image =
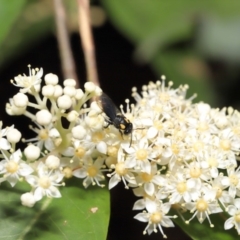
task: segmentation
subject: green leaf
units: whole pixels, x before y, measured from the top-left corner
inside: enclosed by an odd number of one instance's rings
[[[0,46],[2,46],[2,43],[5,38],[9,32],[23,8],[25,6],[26,0],[12,0],[10,1],[0,1],[0,30],[1,28],[0,35]]]
[[[214,224],[214,228],[210,228],[209,224],[207,219],[206,218],[202,224],[199,223],[197,219],[192,220],[188,225],[184,223],[182,219],[178,218],[174,220],[181,228],[184,231],[193,239],[196,240],[203,240],[201,239],[208,240],[233,240],[238,239],[239,235],[238,236],[236,229],[224,230],[224,224],[225,220],[229,217],[225,216],[222,212],[222,214],[214,214],[210,215],[211,222]],[[189,213],[188,213],[184,216],[187,220],[188,219],[193,215]],[[187,215],[188,217],[185,216]]]
[[[21,194],[29,191],[29,186],[19,182],[18,185],[12,188],[8,184],[4,183],[1,187],[0,196],[1,201],[0,210],[0,230],[1,234],[0,239],[9,240],[32,239],[41,240],[46,239],[50,240],[69,239],[82,239],[97,240],[106,239],[108,227],[109,215],[109,193],[107,189],[102,189],[93,187],[85,190],[81,186],[79,179],[75,179],[70,181],[68,186],[61,188],[62,198],[56,199],[51,199],[45,198],[38,203],[32,208],[28,208],[21,205],[20,198]]]
[[[136,48],[136,52],[135,56],[138,61],[144,60],[151,64],[157,75],[166,75],[167,79],[171,79],[179,85],[179,79],[181,84],[187,83],[190,87],[190,94],[197,93],[200,99],[213,103],[213,93],[207,81],[208,79],[207,70],[203,60],[199,57],[199,53],[194,45],[191,44],[184,48],[170,48],[175,44],[181,42],[186,42],[194,38],[194,30],[197,25],[198,21],[207,16],[212,18],[216,17],[222,21],[227,22],[231,19],[239,16],[240,1],[231,0],[227,3],[223,0],[201,1],[184,0],[180,1],[172,0],[165,1],[157,0],[123,0],[119,1],[107,0],[102,0],[103,5],[107,11],[110,18],[117,28],[135,44]],[[230,52],[236,54],[236,48]],[[238,39],[238,35],[235,35],[234,39]],[[206,43],[200,45],[205,47]],[[229,40],[229,34],[226,34],[226,35]],[[186,63],[190,65],[183,65]]]
[[[231,17],[239,15],[240,3],[239,1],[229,1],[226,5],[226,1],[221,0],[203,1],[184,0],[180,1],[170,0],[166,1],[152,0],[144,1],[146,0],[124,0],[118,1],[106,0],[102,0],[102,2],[108,12],[109,16],[113,22],[124,34],[134,41],[139,43],[145,39],[149,39],[158,33],[159,43],[158,41],[159,46],[163,46],[164,44],[184,38],[190,33],[192,25],[196,23],[193,21],[196,14],[201,15],[201,14],[220,15],[223,17]]]
[[[27,1],[25,0],[27,4],[25,4],[24,8],[18,10],[17,21],[15,21],[13,26],[8,30],[8,34],[6,34],[0,43],[1,49],[0,61],[0,65],[6,64],[10,59],[19,55],[23,53],[22,52],[35,44],[43,38],[53,30],[54,23],[53,12],[53,3],[50,1]],[[3,2],[18,2],[18,0],[13,1],[0,1]]]

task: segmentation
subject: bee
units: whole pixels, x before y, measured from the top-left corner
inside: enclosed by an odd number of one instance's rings
[[[110,98],[104,93],[102,93],[102,95],[100,97],[100,106],[108,118],[107,117],[106,121],[108,125],[105,127],[108,127],[109,125],[113,125],[114,127],[118,129],[122,136],[123,135],[127,135],[131,134],[131,138],[130,145],[131,147],[132,139],[132,134],[133,126],[129,119],[126,118],[116,106]]]

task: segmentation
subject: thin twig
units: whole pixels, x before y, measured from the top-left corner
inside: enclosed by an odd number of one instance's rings
[[[99,86],[99,82],[97,72],[96,62],[95,53],[95,49],[93,39],[90,22],[89,0],[78,0],[79,18],[79,26],[81,38],[82,45],[84,53],[87,72],[87,80],[90,81]]]
[[[71,49],[69,38],[69,33],[67,29],[66,18],[66,12],[62,0],[54,0],[55,18],[57,30],[57,38],[59,46],[60,52],[61,62],[64,78],[70,78],[75,79],[77,83],[77,87],[79,87],[79,80],[76,73],[76,69]]]

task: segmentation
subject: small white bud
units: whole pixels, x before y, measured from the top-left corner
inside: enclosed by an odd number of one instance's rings
[[[17,107],[11,102],[6,104],[6,108],[5,108],[7,113],[12,116],[15,115],[22,115],[26,110],[26,106],[25,108],[21,108]]]
[[[86,82],[84,85],[85,91],[90,93],[95,91],[96,87],[96,85],[94,83],[90,82]]]
[[[47,157],[46,162],[45,162],[47,167],[50,169],[57,169],[60,165],[60,159],[57,157],[53,155],[51,155]]]
[[[90,110],[88,114],[89,117],[97,117],[97,116],[99,113],[95,110]]]
[[[82,99],[82,98],[84,95],[83,91],[81,90],[83,89],[77,89],[76,91],[75,98],[78,100]]]
[[[56,128],[52,128],[49,132],[49,137],[52,138],[59,138],[60,137],[60,133],[59,132]]]
[[[66,86],[65,88],[64,86],[63,92],[64,94],[70,96],[71,97],[75,96],[76,92],[76,89],[75,88],[70,86]]]
[[[52,97],[54,95],[55,89],[53,85],[46,85],[42,87],[42,95],[46,97]]]
[[[29,192],[27,193],[25,193],[21,195],[21,202],[23,206],[32,207],[33,207],[36,202],[36,201],[33,194]]]
[[[101,130],[103,127],[104,123],[104,119],[102,115],[91,115],[93,116],[88,115],[85,119],[86,124],[92,129],[97,130]]]
[[[86,134],[86,130],[80,125],[73,127],[72,130],[72,136],[75,138],[80,140],[84,138]]]
[[[36,121],[41,125],[47,125],[51,123],[52,119],[52,115],[48,110],[44,109],[39,111],[36,114]]]
[[[21,132],[14,128],[13,128],[8,131],[6,136],[8,141],[11,143],[16,143],[20,141],[22,134],[21,136]]]
[[[102,112],[102,110],[99,106],[96,101],[93,101],[90,106],[91,109],[96,111],[98,114]]]
[[[18,93],[15,95],[14,94],[13,101],[13,102],[15,106],[20,108],[24,108],[26,107],[28,103],[28,99],[27,95],[26,95],[23,93],[20,92]]]
[[[32,144],[28,145],[24,150],[24,153],[27,159],[31,161],[38,159],[40,155],[40,148]]]
[[[52,73],[48,73],[50,74],[46,74],[44,80],[45,78],[45,83],[48,85],[56,85],[58,82],[58,76]]]
[[[75,87],[76,85],[76,81],[73,79],[67,79],[65,80],[64,80],[63,84],[66,88],[66,86],[72,87]]]
[[[107,152],[107,144],[104,142],[102,141],[98,143],[97,146],[97,150],[101,153],[106,154]]]
[[[96,86],[95,92],[96,96],[101,96],[102,94],[102,89],[100,87]]]
[[[76,121],[77,120],[79,116],[78,112],[73,110],[74,111],[70,111],[67,116],[67,120],[70,122]]]
[[[147,132],[147,138],[150,139],[154,138],[158,133],[158,130],[154,127],[150,127]]]
[[[54,93],[54,97],[57,98],[62,95],[63,91],[62,87],[59,85],[54,86],[55,89]]]
[[[63,95],[61,96],[57,99],[57,103],[59,107],[59,108],[64,109],[68,109],[72,106],[72,102],[71,98],[67,95]]]

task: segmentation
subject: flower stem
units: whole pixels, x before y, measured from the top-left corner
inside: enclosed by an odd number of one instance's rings
[[[78,0],[79,22],[79,26],[82,44],[83,49],[84,53],[86,66],[87,70],[87,80],[94,83],[95,85],[100,86],[98,78],[96,65],[95,50],[92,33],[90,23],[90,21],[89,0]]]
[[[79,87],[79,80],[76,73],[76,69],[71,49],[69,38],[69,34],[67,29],[66,18],[66,13],[64,5],[62,1],[63,0],[54,0],[55,18],[57,33],[57,38],[59,46],[60,52],[61,63],[64,77],[65,79],[70,78],[75,79],[77,83],[77,87]]]

